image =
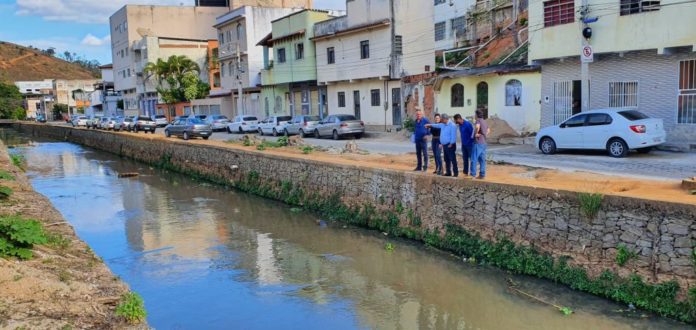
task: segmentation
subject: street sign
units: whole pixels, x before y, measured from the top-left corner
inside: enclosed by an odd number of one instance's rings
[[[594,59],[594,55],[593,51],[592,46],[588,45],[586,45],[582,47],[581,52],[581,62],[584,63],[592,63]]]

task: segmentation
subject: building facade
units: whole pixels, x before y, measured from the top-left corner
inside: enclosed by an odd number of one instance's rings
[[[118,105],[122,99],[119,93],[114,90],[114,81],[113,66],[109,63],[108,65],[100,66],[101,76],[101,80],[94,85],[94,91],[89,94],[90,106],[85,113],[88,115],[121,116],[125,115],[123,108]]]
[[[279,115],[298,115],[302,114],[323,116],[327,113],[326,88],[317,86],[316,52],[313,40],[315,23],[327,20],[335,16],[327,11],[308,9],[287,15],[272,22],[272,32],[257,44],[263,46],[264,69],[261,74],[262,80],[262,92],[263,112],[264,116]]]
[[[408,96],[402,93],[400,78],[408,76],[418,75],[434,71],[433,6],[424,6],[420,2],[400,0],[351,0],[346,2],[347,15],[315,24],[314,38],[317,55],[317,78],[318,84],[327,86],[328,114],[352,114],[363,120],[365,124],[374,128],[387,129],[401,125],[404,115],[404,103]]]
[[[96,79],[74,80],[55,79],[53,82],[54,97],[55,103],[68,105],[69,110],[71,114],[80,113],[84,113],[91,105],[89,96],[95,89],[94,85],[100,81]]]
[[[636,109],[652,117],[662,118],[668,134],[668,142],[687,146],[696,146],[696,50],[696,21],[681,19],[685,17],[696,17],[696,3],[669,0],[661,2],[618,0],[611,7],[601,0],[589,0],[587,6],[583,7],[581,1],[562,0],[530,2],[529,13],[530,39],[529,61],[542,65],[542,106],[541,127],[561,122],[582,109],[613,108]],[[594,52],[593,62],[588,64],[587,79],[583,85],[580,58],[583,42],[591,46]],[[586,12],[587,25],[591,30],[591,38],[585,40],[581,33],[584,26],[579,11]],[[582,85],[589,86],[589,104],[581,104]]]
[[[468,20],[466,15],[476,2],[475,0],[434,0],[434,19],[433,24],[435,44],[435,50],[439,51],[462,47],[462,41],[466,39],[467,27]]]

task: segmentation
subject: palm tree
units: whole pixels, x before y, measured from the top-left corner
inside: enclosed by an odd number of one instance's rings
[[[167,103],[174,103],[182,101],[186,101],[190,98],[186,96],[185,89],[193,85],[197,85],[199,81],[200,67],[196,62],[185,56],[181,55],[172,55],[166,60],[159,59],[155,62],[149,62],[143,70],[146,75],[144,79],[146,81],[153,77],[157,78],[158,84],[157,91]],[[189,95],[198,94],[188,92]]]

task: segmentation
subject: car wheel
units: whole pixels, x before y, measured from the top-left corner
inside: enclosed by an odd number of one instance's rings
[[[209,136],[208,136],[201,137],[205,140],[208,140],[209,138]]]
[[[314,137],[318,139],[320,139],[321,138],[319,133],[318,129],[315,129],[314,133]]]
[[[287,137],[290,135],[288,130],[286,129],[285,128],[283,134],[286,138]]]
[[[241,125],[238,129],[238,133],[241,134],[243,134],[244,133],[241,127]]]
[[[274,137],[278,136],[278,133],[276,129],[274,128],[272,132],[272,134]]]
[[[306,137],[305,132],[301,129],[300,128],[299,133],[300,137],[304,139]]]
[[[188,132],[184,132],[183,135],[183,139],[185,140],[189,140],[190,137],[189,136]]]
[[[340,137],[337,131],[335,130],[334,129],[332,136],[333,140],[339,140]]]
[[[651,147],[645,147],[647,148],[642,148],[636,149],[637,152],[642,154],[646,154],[652,151],[653,148]]]
[[[619,138],[612,138],[607,144],[607,150],[610,156],[617,158],[625,157],[628,153],[628,147],[625,141]]]
[[[165,130],[164,132],[166,137],[169,138],[171,135],[169,131],[170,130]]]
[[[227,128],[227,132],[228,134],[232,134],[232,132],[230,128],[228,126]]]
[[[355,137],[357,139],[361,139],[363,135],[361,134],[356,134]]]
[[[556,151],[556,145],[554,140],[548,137],[545,137],[541,139],[539,147],[543,154],[545,154],[550,155],[555,153]]]

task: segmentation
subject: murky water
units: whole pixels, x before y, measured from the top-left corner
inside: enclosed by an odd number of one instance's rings
[[[448,255],[405,241],[387,238],[378,233],[323,222],[313,214],[293,212],[285,205],[193,180],[69,143],[41,142],[34,146],[14,149],[26,155],[33,186],[47,196],[76,229],[78,233],[108,265],[113,271],[145,298],[149,324],[159,329],[357,329],[593,329],[655,328],[674,329],[686,326],[666,319],[619,312],[626,307],[540,280],[509,275],[496,269],[468,265]],[[576,313],[566,317],[555,309],[509,291],[507,285],[508,277],[518,283],[522,289],[558,305],[570,307]],[[117,172],[140,172],[137,178],[118,179]],[[385,250],[385,242],[394,243],[395,251]]]

